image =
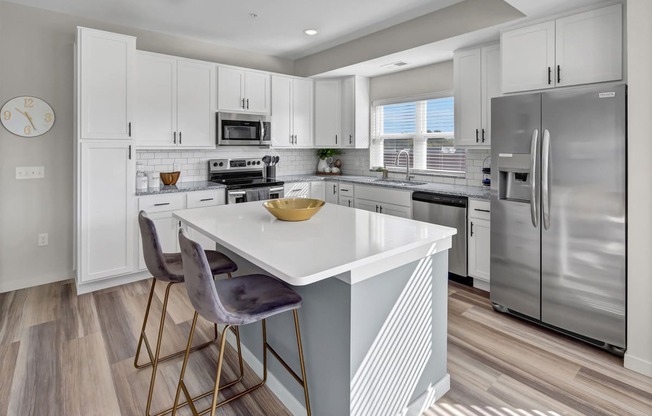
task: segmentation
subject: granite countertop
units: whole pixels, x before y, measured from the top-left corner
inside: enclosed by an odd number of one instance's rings
[[[278,176],[277,179],[287,183],[321,181],[332,181],[374,186],[410,191],[420,191],[441,193],[450,195],[461,196],[465,196],[470,198],[490,200],[490,190],[486,187],[433,183],[429,182],[421,185],[413,184],[407,184],[399,180],[382,180],[379,178],[371,176],[355,176],[351,175],[331,176],[322,176],[307,174],[309,175],[290,175]],[[167,186],[163,186],[158,190],[149,190],[140,192],[136,192],[136,196],[141,196],[180,192],[188,192],[224,188],[224,185],[208,181],[197,181],[193,182],[181,182],[176,185]]]
[[[370,176],[351,176],[347,175],[335,176],[301,175],[289,175],[285,176],[279,176],[278,179],[287,183],[311,181],[329,181],[342,182],[375,186],[411,191],[420,191],[440,193],[457,196],[465,196],[470,198],[490,200],[490,189],[487,187],[433,183],[429,182],[425,184],[418,185],[414,184],[407,184],[402,181],[393,179],[383,180],[379,178]]]
[[[157,190],[149,189],[145,191],[136,192],[136,196],[156,195],[161,194],[181,192],[186,192],[207,190],[214,189],[222,189],[226,187],[222,184],[208,181],[196,181],[192,182],[179,182],[175,185],[170,185],[162,186]]]

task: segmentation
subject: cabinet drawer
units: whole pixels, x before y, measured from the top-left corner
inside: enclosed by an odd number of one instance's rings
[[[409,207],[411,206],[411,191],[406,191],[389,189],[375,186],[367,186],[355,185],[355,198],[377,201],[381,201],[385,203]]]
[[[218,190],[214,190],[195,192],[189,192],[186,197],[186,204],[187,208],[195,208],[200,207],[221,205],[225,203],[225,192],[222,188]]]
[[[468,217],[471,218],[483,219],[489,221],[490,219],[490,202],[485,200],[481,200],[469,199],[469,208]]]
[[[183,209],[184,207],[185,196],[182,194],[171,194],[169,195],[160,195],[140,197],[138,202],[139,210],[144,210],[149,214],[153,213]]]
[[[339,192],[340,198],[345,197],[353,198],[354,196],[354,186],[351,184],[346,184],[340,183],[339,186]]]

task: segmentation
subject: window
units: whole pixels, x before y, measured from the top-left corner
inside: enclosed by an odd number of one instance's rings
[[[466,172],[466,153],[464,149],[457,149],[454,145],[454,120],[453,97],[447,97],[384,105],[375,105],[374,110],[374,118],[372,127],[373,141],[371,148],[371,167],[404,168],[406,163],[406,157],[401,156],[397,163],[396,158],[399,152],[406,148],[410,154],[410,167],[418,171],[458,174]]]

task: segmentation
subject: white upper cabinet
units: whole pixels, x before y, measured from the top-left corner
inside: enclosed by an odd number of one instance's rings
[[[622,79],[622,3],[559,19],[556,22],[556,57],[557,73],[556,86],[565,86],[616,80]]]
[[[138,52],[135,109],[135,122],[133,132],[136,144],[140,147],[211,148],[215,146],[214,124],[215,76],[215,65],[203,62],[144,52]]]
[[[272,144],[276,147],[308,147],[312,146],[313,81],[308,79],[302,79],[273,75],[272,80]]]
[[[370,114],[369,79],[361,76],[353,76],[342,79],[342,125],[341,127],[342,139],[341,145],[344,147],[369,148]]]
[[[214,147],[216,139],[214,134],[215,116],[213,103],[215,91],[215,66],[204,62],[184,60],[179,60],[177,65],[177,126],[178,136],[177,145],[185,147]]]
[[[455,128],[455,144],[459,146],[474,146],[478,147],[489,146],[491,142],[490,134],[491,128],[491,98],[500,95],[500,46],[496,44],[479,48],[457,52],[454,56],[454,86]]]
[[[555,86],[554,68],[555,64],[555,22],[551,21],[502,33],[501,38],[502,62],[502,89],[503,93],[551,88]]]
[[[315,81],[315,145],[318,147],[338,147],[342,145],[341,128],[341,107],[342,103],[341,96],[341,79],[319,79]]]
[[[623,51],[622,24],[622,3],[561,18],[556,20],[501,33],[502,63],[502,91],[506,93],[618,80],[622,79]]]
[[[130,139],[132,117],[132,91],[134,58],[136,50],[136,39],[132,37],[90,29],[78,27],[76,45],[77,49],[78,75],[78,107],[80,111],[79,121],[79,138],[84,139]]]
[[[241,112],[247,112],[261,114],[269,114],[271,105],[270,82],[270,74],[261,72],[244,70],[243,69],[220,66],[218,69],[218,108],[220,111]]]

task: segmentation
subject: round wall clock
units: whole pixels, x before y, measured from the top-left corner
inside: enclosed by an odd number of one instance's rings
[[[6,102],[0,111],[0,119],[4,127],[12,133],[19,136],[26,137],[34,137],[42,135],[51,129],[54,124],[55,118],[54,112],[48,103],[38,98],[30,96],[20,96],[12,99]]]

